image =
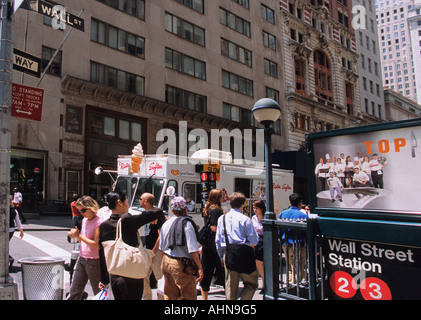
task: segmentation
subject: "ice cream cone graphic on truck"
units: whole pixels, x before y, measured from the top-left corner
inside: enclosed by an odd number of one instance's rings
[[[139,142],[134,148],[132,151],[131,160],[131,165],[130,172],[133,173],[138,173],[139,169],[144,157],[143,149],[141,144]]]

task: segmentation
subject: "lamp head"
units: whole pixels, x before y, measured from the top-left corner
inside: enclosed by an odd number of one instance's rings
[[[258,122],[261,123],[275,122],[279,118],[281,111],[281,109],[279,105],[275,100],[268,98],[264,98],[257,101],[252,109],[253,115]]]

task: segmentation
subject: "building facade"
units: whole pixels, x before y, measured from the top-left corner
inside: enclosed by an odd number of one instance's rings
[[[37,196],[47,201],[60,200],[69,201],[74,193],[90,195],[97,199],[109,191],[111,182],[106,175],[96,176],[92,170],[98,165],[115,170],[117,155],[130,154],[134,145],[141,141],[146,153],[155,153],[164,142],[156,137],[162,128],[171,129],[177,137],[177,153],[184,153],[193,142],[186,135],[193,129],[200,128],[210,134],[211,129],[229,130],[257,129],[251,111],[255,102],[262,97],[272,97],[281,104],[284,96],[280,33],[276,1],[235,1],[127,0],[64,0],[59,2],[67,12],[84,20],[84,30],[73,28],[68,36],[70,25],[63,30],[53,27],[59,21],[48,17],[48,7],[39,10],[42,1],[31,1],[33,11],[19,9],[14,16],[14,48],[41,58],[42,71],[47,70],[44,77],[39,78],[14,70],[13,83],[44,89],[42,118],[38,121],[12,117],[12,170],[11,184],[20,188],[28,200]],[[273,150],[287,150],[287,117],[284,107],[280,119],[274,126]],[[234,157],[241,157],[243,152],[232,144]],[[180,121],[188,127],[180,130]],[[47,65],[59,48],[51,64]]]
[[[421,104],[421,49],[421,0],[415,0],[411,6],[408,11],[408,23],[411,40],[412,56],[414,68],[414,75],[415,87],[417,99],[417,103]]]
[[[176,137],[175,149],[165,150],[188,156],[197,141],[195,128],[202,130],[210,137],[213,129],[219,129],[219,134],[231,136],[229,148],[235,158],[244,157],[245,140],[253,140],[252,147],[255,154],[263,144],[256,141],[256,130],[262,126],[254,121],[251,109],[259,98],[270,97],[279,102],[282,110],[280,118],[274,125],[272,151],[302,151],[307,133],[379,121],[367,116],[361,104],[356,37],[352,25],[352,0],[263,0],[259,1],[243,0],[63,0],[59,3],[66,12],[66,24],[52,15],[44,1],[31,1],[32,11],[20,9],[14,15],[14,48],[41,58],[43,76],[39,78],[14,70],[13,83],[44,89],[42,116],[39,120],[17,117],[12,118],[12,152],[11,187],[18,186],[29,201],[26,205],[32,207],[37,198],[43,202],[70,201],[73,194],[87,194],[98,199],[110,190],[111,180],[107,175],[96,176],[93,169],[100,165],[106,169],[116,169],[117,155],[128,154],[137,143],[142,143],[145,153],[156,153],[169,138],[162,135],[162,129],[169,129]],[[243,144],[235,143],[234,135],[241,136]],[[210,145],[210,138],[207,147],[223,148],[222,143],[217,146]],[[246,137],[246,129],[251,129],[252,135]],[[74,22],[83,20],[83,28]]]
[[[353,0],[352,4],[354,8],[359,8],[354,11],[361,15],[361,18],[355,21],[356,50],[359,54],[358,63],[358,68],[361,110],[364,117],[374,123],[384,121],[386,117],[384,102],[382,74],[378,40],[376,17],[376,12],[374,2],[370,0]]]
[[[410,30],[408,23],[409,10],[413,5],[413,0],[376,0],[376,9],[380,50],[384,87],[389,88],[414,101],[417,101],[417,96],[415,74],[415,70],[418,69],[414,64]]]
[[[283,48],[283,64],[285,75],[286,107],[288,111],[289,133],[289,140],[288,144],[291,151],[303,149],[306,133],[342,128],[356,122],[365,122],[361,109],[359,84],[355,33],[352,27],[352,4],[350,0],[335,1],[321,0],[281,0],[281,15],[283,22],[281,26],[283,36],[282,40]]]
[[[412,119],[417,118],[421,116],[421,106],[410,99],[403,96],[395,91],[389,89],[385,89],[384,92],[385,101],[386,117],[386,121],[396,121]]]

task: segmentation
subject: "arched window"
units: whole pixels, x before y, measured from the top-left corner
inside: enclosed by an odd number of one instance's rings
[[[316,50],[314,53],[314,61],[315,79],[316,95],[326,100],[333,101],[332,79],[331,72],[331,66],[329,61],[326,55],[320,50]]]

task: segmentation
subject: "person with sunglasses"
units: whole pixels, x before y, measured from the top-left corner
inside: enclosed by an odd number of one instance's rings
[[[99,285],[100,280],[99,249],[98,240],[99,242],[99,226],[103,221],[97,214],[99,207],[98,203],[94,199],[89,196],[83,196],[76,200],[75,205],[83,217],[81,230],[76,226],[67,233],[69,237],[77,240],[80,244],[80,253],[75,265],[72,283],[67,300],[81,300],[86,285],[89,279],[94,295],[100,292]]]

